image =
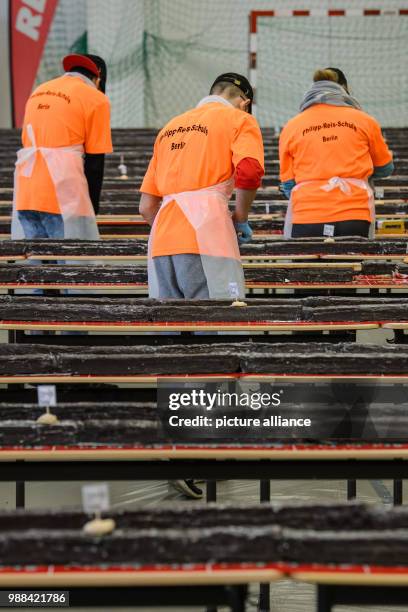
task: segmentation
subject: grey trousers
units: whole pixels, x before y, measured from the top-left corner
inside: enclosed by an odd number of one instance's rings
[[[209,299],[209,293],[200,255],[194,254],[179,254],[177,255],[164,256],[154,257],[154,262],[159,288],[159,298],[188,299]]]

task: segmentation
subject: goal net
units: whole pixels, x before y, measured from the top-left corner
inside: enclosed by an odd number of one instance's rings
[[[372,113],[386,126],[408,126],[408,74],[406,69],[408,52],[408,0],[281,0],[59,0],[36,82],[53,78],[61,73],[61,57],[71,51],[95,53],[105,58],[108,66],[108,92],[111,102],[113,127],[160,127],[173,116],[190,108],[208,93],[209,84],[222,72],[236,71],[248,75],[256,85],[257,116],[262,126],[281,126],[297,112],[300,100],[310,84],[315,69],[331,65],[340,67],[347,75],[352,91],[367,112]]]
[[[389,14],[383,11],[368,11],[355,14],[336,10],[330,17],[327,10],[318,16],[308,15],[302,16],[302,11],[285,16],[251,13],[251,54],[250,58],[252,79],[256,81],[256,98],[257,116],[261,125],[279,127],[298,112],[300,102],[305,92],[311,85],[313,72],[318,68],[332,66],[340,68],[346,75],[352,95],[358,99],[364,110],[373,115],[385,126],[408,126],[408,77],[405,69],[408,53],[408,12],[396,11]]]

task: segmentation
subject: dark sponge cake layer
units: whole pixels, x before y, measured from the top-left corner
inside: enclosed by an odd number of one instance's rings
[[[366,531],[403,530],[408,529],[408,510],[405,506],[395,507],[388,507],[357,502],[340,503],[318,502],[284,504],[272,503],[257,504],[220,502],[201,505],[191,502],[167,504],[129,510],[112,510],[101,515],[108,516],[114,519],[119,530],[159,529],[173,528],[176,524],[180,529],[201,527],[206,528],[229,526],[273,526],[295,530],[300,529],[318,531]],[[92,516],[81,511],[54,509],[47,510],[37,509],[24,510],[20,509],[0,510],[0,532],[36,530],[47,531],[51,529],[60,531],[80,529]]]
[[[4,565],[53,565],[98,566],[116,564],[137,565],[151,565],[201,563],[261,563],[284,562],[299,564],[312,564],[386,566],[406,566],[408,557],[408,514],[405,508],[391,509],[353,504],[316,504],[280,506],[267,504],[259,506],[232,505],[199,507],[186,504],[167,507],[143,509],[127,512],[112,512],[108,515],[116,521],[116,529],[112,534],[101,537],[86,535],[81,528],[90,517],[80,512],[42,511],[17,511],[0,513],[0,559]]]
[[[317,375],[322,374],[370,374],[374,375],[395,374],[405,374],[408,370],[408,349],[401,346],[383,346],[341,343],[334,345],[326,343],[312,343],[304,344],[294,343],[289,345],[277,344],[272,346],[257,344],[252,353],[248,353],[241,358],[241,370],[246,373],[309,374]]]
[[[145,267],[129,266],[109,266],[99,265],[95,266],[87,265],[47,265],[38,266],[30,264],[15,264],[7,266],[0,264],[0,282],[8,283],[31,284],[75,284],[79,283],[94,284],[104,283],[105,284],[120,284],[147,283],[147,270]]]
[[[189,374],[267,373],[282,374],[361,374],[372,375],[399,374],[406,375],[408,368],[408,349],[405,345],[385,346],[339,343],[297,343],[277,344],[242,342],[243,343],[157,346],[142,345],[138,346],[90,347],[81,347],[81,354],[77,353],[77,347],[67,347],[32,345],[0,345],[0,374],[9,376],[47,374],[99,376]]]
[[[348,298],[338,297],[246,299],[244,307],[233,306],[231,300],[200,300],[192,301],[125,298],[118,296],[101,297],[97,295],[92,297],[60,296],[53,297],[35,296],[5,296],[0,296],[0,320],[6,321],[71,322],[95,322],[142,323],[146,324],[176,322],[192,323],[199,322],[215,323],[238,322],[258,323],[293,322],[320,322],[404,321],[408,320],[408,298],[399,297],[389,298],[352,297]]]

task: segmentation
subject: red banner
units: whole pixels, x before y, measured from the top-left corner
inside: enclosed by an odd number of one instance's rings
[[[45,44],[58,0],[10,0],[11,9],[10,14],[11,49],[11,75],[13,95],[14,123],[15,127],[21,127],[24,116],[25,104],[32,90]]]

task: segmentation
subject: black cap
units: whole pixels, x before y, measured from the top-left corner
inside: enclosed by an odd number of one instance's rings
[[[100,85],[100,89],[104,94],[106,89],[107,71],[107,67],[105,62],[100,56],[89,54],[83,54],[88,58],[95,63],[99,70],[99,76],[101,80]]]
[[[217,83],[222,82],[229,82],[233,84],[237,87],[243,92],[245,96],[251,100],[251,102],[248,108],[248,112],[251,113],[252,111],[252,102],[254,97],[254,93],[251,85],[246,77],[237,73],[225,73],[218,76],[212,85],[211,90]]]
[[[338,84],[345,88],[348,93],[348,85],[347,80],[344,73],[339,68],[329,67],[325,70],[330,70],[336,73],[338,77]]]

